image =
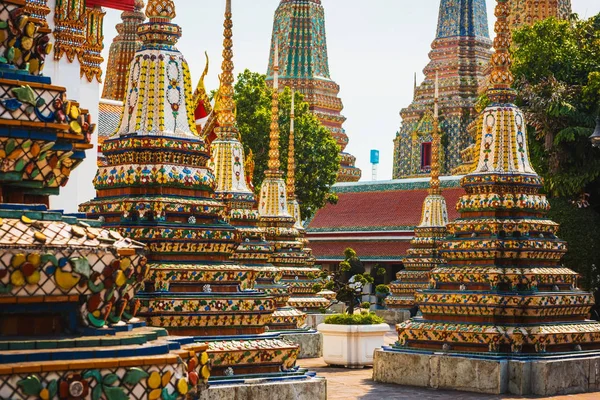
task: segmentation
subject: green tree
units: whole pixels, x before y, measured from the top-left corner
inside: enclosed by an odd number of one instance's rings
[[[549,217],[560,224],[559,236],[568,242],[569,251],[562,261],[566,266],[580,273],[582,277],[582,288],[595,290],[598,285],[600,234],[596,228],[600,222],[600,150],[593,148],[589,140],[595,126],[595,120],[600,113],[600,14],[587,20],[579,20],[576,15],[569,21],[560,21],[552,18],[514,32],[513,65],[512,69],[515,76],[515,87],[519,94],[518,103],[526,114],[531,158],[536,171],[544,178],[546,191],[550,196],[551,210]]]
[[[296,192],[301,205],[302,218],[309,218],[328,201],[335,201],[335,196],[330,196],[330,188],[335,183],[340,163],[339,148],[329,132],[309,110],[309,104],[303,100],[303,94],[295,92],[295,122]],[[272,89],[267,86],[264,75],[246,70],[238,76],[235,88],[238,126],[246,152],[251,149],[255,158],[255,170],[253,181],[254,187],[259,188],[264,178],[264,173],[267,169],[271,112]],[[282,171],[287,172],[287,161],[290,124],[291,90],[287,87],[279,96],[280,106],[279,122],[280,126],[280,158]]]
[[[519,93],[519,103],[527,116],[532,161],[538,173],[544,177],[547,192],[553,196],[578,197],[584,193],[592,191],[594,203],[600,204],[597,198],[600,194],[600,150],[592,148],[588,139],[595,126],[595,120],[600,111],[600,14],[587,20],[579,20],[576,15],[569,21],[561,21],[551,18],[514,32],[513,69],[516,81],[515,86]]]
[[[559,237],[567,242],[568,252],[563,259],[563,263],[568,267],[580,273],[582,278],[581,285],[587,289],[597,289],[599,276],[592,266],[600,267],[600,230],[596,228],[600,225],[600,214],[591,208],[577,208],[568,200],[564,198],[550,198],[551,209],[549,216],[550,219],[560,222]]]

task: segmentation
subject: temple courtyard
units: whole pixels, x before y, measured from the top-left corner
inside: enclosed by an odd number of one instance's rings
[[[321,377],[327,379],[327,400],[362,400],[399,399],[442,400],[448,399],[459,400],[486,400],[531,399],[576,400],[598,400],[600,393],[581,394],[549,397],[525,397],[502,395],[490,395],[452,391],[427,389],[374,382],[372,378],[373,369],[369,367],[358,369],[335,368],[327,365],[321,358],[299,360],[299,365],[316,372]],[[385,345],[392,345],[397,339],[397,333],[391,329],[385,337]]]
[[[405,15],[396,2],[305,0],[0,0],[0,400],[127,400],[576,399],[600,399],[600,264],[600,2],[596,0],[424,0],[410,7],[423,9],[409,37],[382,37],[386,14]],[[344,42],[330,41],[332,71],[338,74],[358,61],[374,62],[349,78],[331,74],[324,9]],[[401,55],[411,78],[410,90],[394,90],[391,82],[407,75],[388,66],[390,56]],[[409,45],[424,33],[429,31],[419,59]],[[377,178],[380,153],[391,163],[383,180]],[[362,44],[349,35],[360,29],[371,45]],[[357,133],[353,120],[369,120],[369,128]],[[392,115],[394,127],[380,125],[384,114]],[[365,13],[354,24],[346,9]],[[360,91],[360,109],[352,104],[354,88]],[[339,53],[352,53],[353,62],[344,62]],[[389,94],[400,94],[386,111]],[[393,27],[409,28],[398,20]]]

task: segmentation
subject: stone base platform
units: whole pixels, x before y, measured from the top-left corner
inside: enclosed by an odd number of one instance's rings
[[[312,358],[320,358],[323,354],[323,335],[319,332],[313,329],[304,331],[302,330],[295,331],[281,332],[281,337],[291,342],[299,345],[300,349],[298,356],[299,359]]]
[[[259,379],[248,379],[239,384],[225,385],[211,385],[209,389],[202,394],[201,400],[261,399],[262,400],[327,400],[327,383],[324,378],[314,377],[300,380],[289,380],[278,382],[266,381]]]
[[[569,357],[563,356],[553,356],[524,358],[486,357],[468,357],[461,355],[396,350],[389,348],[375,351],[374,359],[373,378],[376,382],[413,386],[491,394],[504,394],[550,396],[600,391],[600,353],[584,354]]]
[[[400,323],[411,318],[410,315],[410,311],[406,310],[400,310],[387,309],[383,310],[375,310],[375,314],[380,317],[384,319],[386,323],[394,327],[395,325]]]
[[[324,322],[325,318],[332,315],[333,314],[307,314],[306,327],[313,329],[317,329],[318,325]]]

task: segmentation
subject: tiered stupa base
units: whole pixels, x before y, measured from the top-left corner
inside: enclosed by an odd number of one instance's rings
[[[600,352],[585,352],[555,355],[549,354],[544,356],[516,354],[508,356],[488,354],[470,355],[435,351],[400,349],[396,347],[385,347],[381,350],[376,350],[374,356],[373,380],[377,382],[429,388],[437,390],[455,390],[491,394],[512,394],[520,396],[530,395],[539,396],[551,396],[600,391]]]
[[[279,336],[266,331],[266,325],[271,321],[276,305],[273,298],[255,290],[238,291],[238,288],[251,286],[255,279],[257,272],[251,268],[232,265],[212,265],[193,266],[153,265],[148,287],[162,290],[137,294],[141,304],[139,317],[145,317],[149,324],[168,329],[171,334],[193,336],[197,342],[210,344],[207,352],[214,368],[213,376],[232,376],[236,377],[258,375],[265,377],[293,369],[299,352],[299,346]]]
[[[163,398],[182,398],[195,392],[202,396],[206,396],[206,388],[192,388],[193,383],[203,379],[198,375],[209,374],[208,359],[206,354],[207,344],[194,343],[193,338],[169,337],[164,329],[147,328],[140,324],[128,324],[115,329],[91,330],[87,335],[56,337],[51,339],[37,338],[22,338],[0,341],[0,398],[21,399],[38,398],[45,399],[68,398],[126,398],[138,400],[150,398],[157,394]]]
[[[321,273],[321,269],[317,268],[297,267],[282,267],[283,276],[282,283],[290,286],[290,298],[287,304],[305,313],[313,314],[317,313],[321,313],[331,305],[331,301],[315,292],[314,286],[322,281],[319,277]]]
[[[3,250],[0,265],[0,380],[0,398],[10,399],[113,398],[147,399],[157,395],[166,398],[181,398],[204,389],[203,379],[208,379],[210,371],[206,344],[196,343],[189,337],[169,337],[165,329],[149,328],[135,316],[139,304],[132,296],[146,277],[148,266],[141,254],[141,246],[121,237],[117,232],[102,229],[97,221],[83,220],[50,211],[41,205],[1,204],[0,209],[0,244]]]

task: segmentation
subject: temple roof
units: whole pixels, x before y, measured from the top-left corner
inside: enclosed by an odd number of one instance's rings
[[[336,205],[329,204],[317,212],[309,224],[307,230],[309,237],[316,233],[333,232],[401,231],[411,231],[420,223],[421,211],[424,199],[428,196],[429,179],[424,178],[376,182],[363,182],[351,184],[336,184],[333,189],[340,199]],[[443,194],[449,206],[449,219],[454,220],[458,215],[455,206],[460,196],[464,194],[459,182],[460,177],[442,177],[441,182],[444,189]],[[311,241],[311,247],[316,248]],[[316,256],[320,254],[315,250]]]
[[[121,115],[123,111],[123,103],[113,100],[101,99],[99,103],[98,128],[98,135],[100,144],[106,139],[113,135],[117,130],[121,121]]]
[[[340,240],[322,241],[311,241],[310,246],[314,254],[319,262],[328,261],[340,261],[344,260],[344,251],[349,247],[356,251],[362,261],[398,261],[405,257],[407,252],[411,245],[410,241],[389,240],[373,241],[357,241],[338,239]]]

